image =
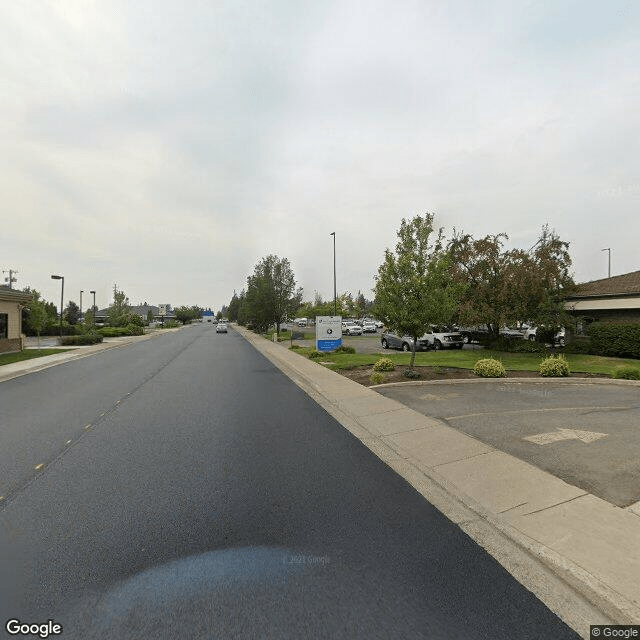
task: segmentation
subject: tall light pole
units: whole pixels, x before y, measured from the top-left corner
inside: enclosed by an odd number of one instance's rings
[[[62,322],[63,310],[64,288],[64,276],[56,275],[51,275],[51,279],[61,280],[61,296],[60,319],[60,337],[62,337]]]
[[[80,314],[82,317],[82,300],[83,290],[80,290]]]
[[[608,276],[610,279],[611,275],[611,248],[605,248],[601,250],[603,251],[607,251],[608,253]]]
[[[94,316],[94,321],[95,319],[96,306],[95,303],[95,296],[96,292],[95,290],[91,290],[89,293],[93,295],[93,305],[92,309]]]
[[[334,289],[334,315],[337,316],[337,300],[336,277],[336,255],[335,236],[335,232],[333,232],[329,235],[333,236],[333,257]]]

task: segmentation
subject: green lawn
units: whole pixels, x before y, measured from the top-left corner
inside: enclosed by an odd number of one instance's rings
[[[545,357],[538,354],[497,352],[489,350],[457,350],[453,351],[433,351],[416,353],[415,366],[439,366],[472,369],[477,361],[484,358],[494,358],[501,361],[507,370],[538,371],[541,360]],[[566,354],[566,358],[572,372],[579,372],[611,375],[616,366],[626,364],[640,368],[640,360],[628,359],[578,354]],[[411,353],[406,353],[389,351],[383,355],[377,354],[326,354],[321,358],[321,362],[331,362],[330,369],[347,369],[363,365],[372,365],[382,357],[388,357],[396,363],[406,365],[410,363]],[[303,348],[296,351],[304,355],[308,354],[312,350]]]
[[[12,353],[0,354],[0,366],[31,359],[69,351],[69,349],[57,348],[51,348],[47,349],[31,349],[20,352]]]

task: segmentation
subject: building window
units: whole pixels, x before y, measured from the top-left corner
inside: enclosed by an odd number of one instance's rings
[[[0,339],[8,339],[8,314],[4,313],[0,313]]]

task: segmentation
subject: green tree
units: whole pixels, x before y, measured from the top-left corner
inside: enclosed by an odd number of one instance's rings
[[[270,255],[261,260],[255,267],[253,275],[247,278],[247,287],[244,305],[247,320],[260,330],[267,330],[270,325],[275,325],[278,334],[280,325],[300,307],[302,299],[302,289],[296,289],[295,278],[288,259]]]
[[[81,316],[80,310],[77,304],[73,301],[69,301],[68,305],[64,312],[64,318],[69,325],[76,325],[78,322]]]
[[[435,235],[433,226],[434,214],[428,213],[423,216],[417,216],[410,220],[403,219],[399,230],[395,253],[386,248],[384,263],[379,267],[375,285],[376,316],[394,331],[413,337],[413,346],[410,366],[414,367],[416,342],[428,329],[431,324],[449,324],[457,310],[464,285],[453,281],[451,277],[451,256],[445,248],[442,228]]]
[[[40,293],[33,291],[34,298],[29,305],[29,310],[30,322],[38,337],[38,349],[40,349],[40,335],[47,322],[47,310],[45,301],[40,299]]]
[[[149,309],[147,313],[147,322],[150,323],[154,321],[154,315],[152,309]]]
[[[570,323],[570,316],[564,309],[563,298],[574,286],[569,271],[571,260],[568,251],[568,243],[561,241],[559,237],[545,225],[536,244],[529,252],[521,249],[505,249],[504,245],[508,238],[507,234],[488,235],[477,240],[467,234],[455,234],[449,246],[453,257],[455,280],[467,285],[466,293],[459,307],[459,321],[463,324],[475,325],[486,324],[491,338],[498,338],[501,327],[515,325],[523,321],[530,321],[535,324],[557,327]]]
[[[113,326],[123,326],[127,323],[125,317],[130,311],[129,299],[123,291],[116,291],[114,293],[114,300],[107,310],[108,325]]]

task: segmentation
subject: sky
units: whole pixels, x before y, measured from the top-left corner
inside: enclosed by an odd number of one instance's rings
[[[431,211],[447,236],[455,229],[477,237],[506,232],[509,247],[530,248],[547,222],[569,246],[577,283],[607,277],[609,248],[612,275],[640,270],[640,4],[632,1],[402,0],[152,0],[23,0],[0,3],[0,251],[0,269],[17,271],[15,288],[33,287],[58,305],[61,291],[52,274],[65,276],[65,299],[88,306],[92,289],[100,309],[112,301],[114,285],[134,303],[196,305],[217,310],[243,289],[256,264],[270,253],[289,260],[305,299],[333,299],[333,231],[335,235],[337,290],[373,298],[374,279],[386,248],[394,248],[401,220]]]

